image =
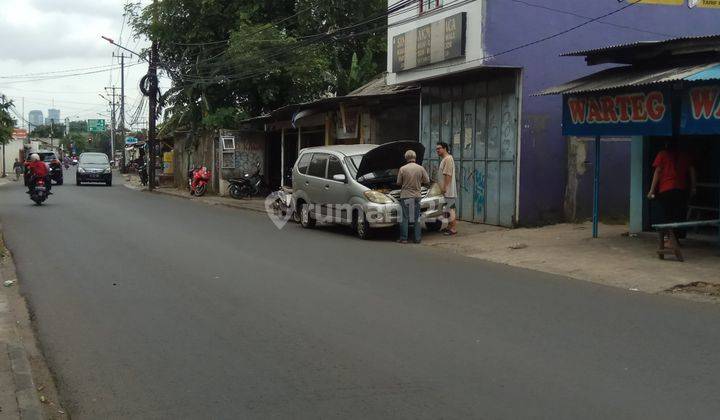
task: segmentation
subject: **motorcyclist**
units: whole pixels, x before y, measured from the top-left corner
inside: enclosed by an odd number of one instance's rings
[[[36,182],[38,178],[46,178],[46,183],[47,191],[50,192],[51,184],[49,177],[49,171],[47,165],[41,161],[39,156],[36,152],[30,155],[30,162],[26,163],[26,166],[29,172],[30,176],[28,187],[28,193],[31,193],[35,186]]]
[[[15,159],[13,166],[13,170],[15,173],[16,177],[16,181],[18,181],[23,171],[23,166],[21,162],[16,158]]]

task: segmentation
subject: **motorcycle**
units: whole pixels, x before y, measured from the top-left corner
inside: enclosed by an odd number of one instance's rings
[[[263,195],[269,191],[268,185],[264,177],[260,172],[260,165],[259,161],[256,165],[256,170],[254,174],[246,173],[244,174],[243,178],[229,180],[230,184],[228,188],[229,193],[235,200],[257,195]]]
[[[43,178],[37,178],[34,182],[35,184],[30,193],[30,197],[39,207],[45,201],[50,193],[48,192],[45,184],[46,180]]]
[[[291,214],[294,221],[299,223],[299,214],[295,211],[292,198],[292,189],[283,186],[277,191],[272,194],[274,200],[270,206],[274,213],[276,215],[281,218],[285,218],[289,214]]]
[[[202,196],[206,193],[207,189],[207,185],[210,180],[211,176],[211,172],[205,167],[203,166],[193,170],[188,173],[188,185],[191,195],[198,197]]]
[[[136,169],[142,186],[146,186],[148,183],[148,176],[147,165],[144,163],[140,164],[136,164],[134,165]]]

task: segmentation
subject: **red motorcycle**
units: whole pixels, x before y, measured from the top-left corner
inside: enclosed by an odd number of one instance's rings
[[[204,195],[207,190],[207,185],[211,177],[211,173],[206,167],[202,166],[193,170],[189,173],[189,178],[188,185],[191,195],[199,197]]]

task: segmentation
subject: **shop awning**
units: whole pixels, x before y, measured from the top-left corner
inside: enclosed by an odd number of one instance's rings
[[[569,53],[563,56],[584,56],[588,65],[614,63],[620,66],[603,70],[569,82],[543,90],[534,95],[562,95],[563,116],[562,133],[567,136],[595,137],[595,145],[593,212],[593,238],[598,236],[601,138],[605,136],[661,136],[688,135],[720,135],[720,34],[701,37],[688,37],[652,42],[640,42]]]
[[[625,66],[612,68],[541,91],[535,95],[575,94],[633,87],[643,87],[681,81],[705,81],[720,80],[720,61],[708,63],[646,67],[644,66]]]

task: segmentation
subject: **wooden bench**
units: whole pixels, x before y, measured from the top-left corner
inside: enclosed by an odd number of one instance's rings
[[[675,233],[676,229],[688,228],[704,226],[720,226],[720,219],[716,219],[712,220],[703,220],[684,222],[660,224],[655,224],[651,226],[658,231],[658,248],[657,253],[659,258],[664,259],[666,254],[674,254],[678,261],[683,262],[684,260],[677,237]],[[665,247],[665,236],[668,235],[671,247],[669,248]]]

